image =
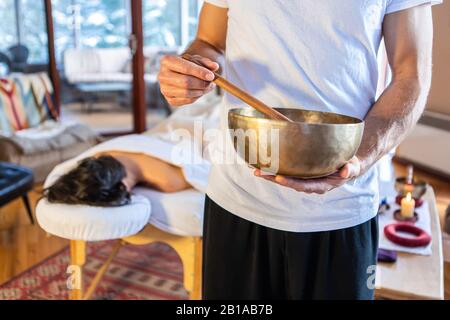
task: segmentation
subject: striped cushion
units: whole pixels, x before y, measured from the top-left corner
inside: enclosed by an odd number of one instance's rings
[[[54,105],[51,96],[53,90],[49,77],[44,73],[38,73],[34,74],[12,74],[9,78],[0,79],[0,133],[4,135],[10,135],[16,131],[36,126],[49,119],[57,120],[59,115],[58,111]]]
[[[31,82],[31,90],[35,100],[35,104],[40,112],[41,114],[41,122],[47,120],[51,119],[56,120],[59,118],[59,112],[55,106],[52,99],[51,95],[53,92],[52,84],[47,74],[45,73],[40,73],[32,75]]]
[[[21,94],[23,108],[28,122],[28,127],[32,128],[39,125],[42,121],[42,117],[38,108],[37,107],[34,97],[31,90],[31,85],[25,77],[21,76],[19,77],[11,77],[19,90]]]
[[[9,134],[15,131],[25,129],[29,127],[26,113],[23,105],[22,94],[20,89],[13,80],[9,79],[0,79],[0,103],[1,109],[0,117],[5,118],[0,121],[2,125],[1,131],[5,134]]]

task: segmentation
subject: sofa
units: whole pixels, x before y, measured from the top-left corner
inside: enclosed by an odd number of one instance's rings
[[[66,79],[69,84],[113,82],[132,82],[132,74],[131,61],[132,57],[130,49],[126,47],[120,48],[95,48],[67,49],[64,53],[63,59],[64,63],[64,74]],[[144,47],[145,65],[145,80],[149,83],[156,83],[156,75],[159,68],[159,60],[163,54],[177,54],[180,49],[174,48]]]
[[[110,93],[118,94],[118,100],[130,101],[129,95],[131,89],[132,75],[132,57],[130,49],[126,47],[120,48],[92,48],[68,49],[63,53],[64,71],[64,80],[67,85],[66,87],[72,96],[74,101],[86,103],[89,107],[89,102],[98,100],[102,93]],[[144,67],[144,78],[146,85],[146,99],[148,107],[158,108],[162,107],[170,114],[171,109],[161,94],[157,80],[157,73],[159,69],[159,61],[162,56],[166,54],[178,54],[180,49],[176,48],[144,47],[144,54],[145,58]]]
[[[48,174],[55,165],[73,157],[101,141],[100,137],[87,126],[75,123],[62,123],[59,119],[59,110],[53,103],[52,96],[53,90],[51,82],[46,73],[28,74],[16,73],[0,79],[0,161],[18,164],[28,167],[33,171],[35,182],[41,182]]]

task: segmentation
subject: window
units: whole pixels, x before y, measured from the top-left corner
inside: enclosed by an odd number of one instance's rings
[[[28,61],[30,63],[40,63],[44,64],[48,62],[48,42],[45,15],[44,1],[28,0],[21,0],[19,8],[21,43],[28,47],[30,55]]]
[[[127,46],[128,40],[130,15],[127,4],[129,0],[52,0],[55,35],[56,58],[59,62],[65,49],[74,47],[103,48],[120,47]]]
[[[4,51],[11,46],[17,43],[16,26],[16,18],[14,14],[15,10],[14,1],[12,0],[4,0],[0,2],[0,50]]]
[[[198,13],[202,1],[196,0],[144,0],[143,5],[144,46],[174,47],[185,47],[192,39],[195,35],[197,27]]]
[[[21,44],[26,45],[30,52],[28,63],[46,63],[48,59],[47,44],[47,36],[45,22],[45,14],[43,1],[23,0],[2,0],[0,3],[0,50],[4,51],[14,45]]]
[[[80,38],[80,47],[87,47],[106,48],[115,47],[122,47],[127,45],[129,30],[127,23],[127,8],[125,0],[76,0],[77,12],[79,12]]]
[[[59,63],[65,49],[73,47],[120,47],[127,46],[130,29],[131,14],[129,8],[129,0],[52,0],[55,40],[56,58]],[[185,47],[196,34],[198,12],[202,2],[198,0],[143,0],[143,12],[144,42],[145,46],[172,47]],[[48,59],[47,44],[47,36],[45,20],[44,0],[0,0],[0,50],[3,51],[12,46],[22,42],[30,51],[29,63],[47,63]]]
[[[75,8],[76,7],[71,4],[75,1],[71,0],[52,0],[52,13],[54,26],[55,44],[55,54],[57,62],[61,61],[64,50],[75,47],[75,43],[77,38],[77,33],[74,27],[74,24],[76,19]]]
[[[181,2],[185,0],[144,0],[143,5],[143,18],[144,46],[152,46],[173,47],[181,45]]]
[[[188,26],[189,30],[189,40],[193,39],[195,37],[197,29],[198,23],[198,17],[199,11],[201,7],[200,1],[190,1],[189,6]]]

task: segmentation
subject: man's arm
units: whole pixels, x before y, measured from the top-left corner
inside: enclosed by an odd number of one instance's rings
[[[185,53],[192,55],[199,55],[207,58],[220,64],[222,61],[225,49],[228,18],[228,9],[222,8],[206,3],[202,7],[199,18],[199,22],[197,34],[195,39],[185,51]]]
[[[362,143],[357,155],[361,163],[364,172],[385,154],[398,145],[410,132],[419,119],[424,109],[431,84],[432,54],[432,37],[433,33],[431,9],[429,5],[417,7],[385,16],[383,31],[388,59],[392,70],[393,78],[391,83],[367,115],[365,119],[366,125]]]
[[[378,160],[396,146],[406,137],[418,120],[424,109],[431,82],[432,38],[433,33],[431,9],[429,5],[424,5],[387,15],[384,20],[383,31],[388,58],[393,74],[392,82],[373,106],[365,117],[365,129],[361,145],[355,157],[338,172],[331,176],[319,179],[303,180],[279,176],[264,176],[256,169],[255,175],[302,192],[313,193],[325,193],[364,173]]]
[[[211,71],[219,71],[225,47],[228,17],[228,10],[206,3],[202,7],[199,19],[199,25],[196,37],[184,53],[196,56],[211,70],[204,68],[177,56],[166,56],[161,59],[161,67],[158,76],[162,93],[171,106],[179,106],[192,103],[205,94],[211,91],[215,87],[212,82],[214,75]]]

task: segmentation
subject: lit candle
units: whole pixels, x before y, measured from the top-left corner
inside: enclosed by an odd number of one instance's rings
[[[412,218],[414,215],[415,204],[415,200],[412,197],[411,193],[409,192],[408,192],[406,197],[402,199],[401,204],[401,216],[405,218]]]

